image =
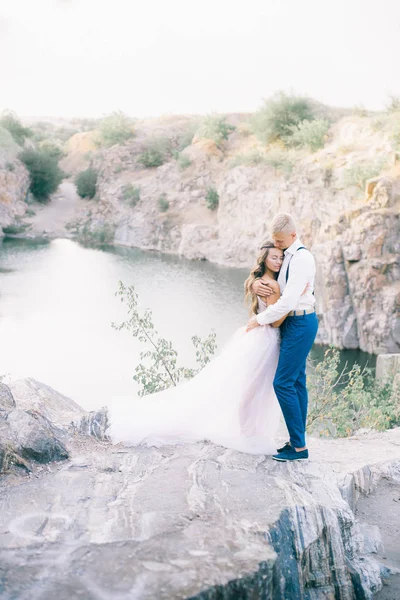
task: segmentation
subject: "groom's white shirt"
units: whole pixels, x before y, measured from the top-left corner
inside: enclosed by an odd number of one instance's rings
[[[313,308],[315,303],[315,298],[313,294],[314,289],[315,271],[315,261],[313,256],[308,250],[304,249],[297,251],[303,245],[299,239],[296,239],[290,247],[284,252],[284,260],[278,278],[278,283],[280,287],[281,295],[278,301],[256,316],[257,321],[261,325],[266,325],[277,321],[293,310],[303,310]],[[290,261],[290,265],[288,282],[286,284],[286,275],[289,263]],[[303,295],[304,290],[309,283],[308,291]]]

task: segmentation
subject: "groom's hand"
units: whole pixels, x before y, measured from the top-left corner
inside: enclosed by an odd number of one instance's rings
[[[248,332],[255,328],[260,326],[256,318],[254,316],[248,323],[246,328],[246,332]]]
[[[270,284],[264,282],[260,280],[258,280],[253,283],[251,287],[254,294],[261,297],[268,297],[273,294],[275,293],[273,289],[270,285]]]

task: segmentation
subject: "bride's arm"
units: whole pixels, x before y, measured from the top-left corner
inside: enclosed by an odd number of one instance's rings
[[[280,287],[276,280],[275,281],[270,283],[270,287],[273,288],[273,289],[275,293],[269,296],[266,300],[267,307],[268,306],[270,306],[274,304],[279,300],[280,296]],[[278,328],[283,322],[286,318],[287,314],[280,319],[270,324],[274,327]]]

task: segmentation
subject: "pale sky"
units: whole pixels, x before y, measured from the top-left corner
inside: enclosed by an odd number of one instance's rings
[[[361,104],[372,110],[384,109],[389,93],[400,95],[400,0],[82,0],[0,0],[0,109],[11,108],[22,116],[99,116],[118,108],[135,117],[169,114],[253,111],[262,104],[262,99],[281,89],[311,96],[330,105],[350,107]]]

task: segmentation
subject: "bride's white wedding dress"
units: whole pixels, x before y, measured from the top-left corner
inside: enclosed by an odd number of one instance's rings
[[[279,330],[270,326],[262,326],[245,333],[245,326],[237,330],[225,347],[199,374],[189,381],[155,394],[130,399],[123,404],[115,404],[109,412],[111,425],[108,432],[113,442],[123,441],[132,444],[144,443],[156,446],[202,440],[208,440],[226,447],[249,453],[271,454],[276,452],[274,437],[278,429],[281,411],[272,386],[279,355]],[[263,311],[267,307],[260,298],[258,311]]]

